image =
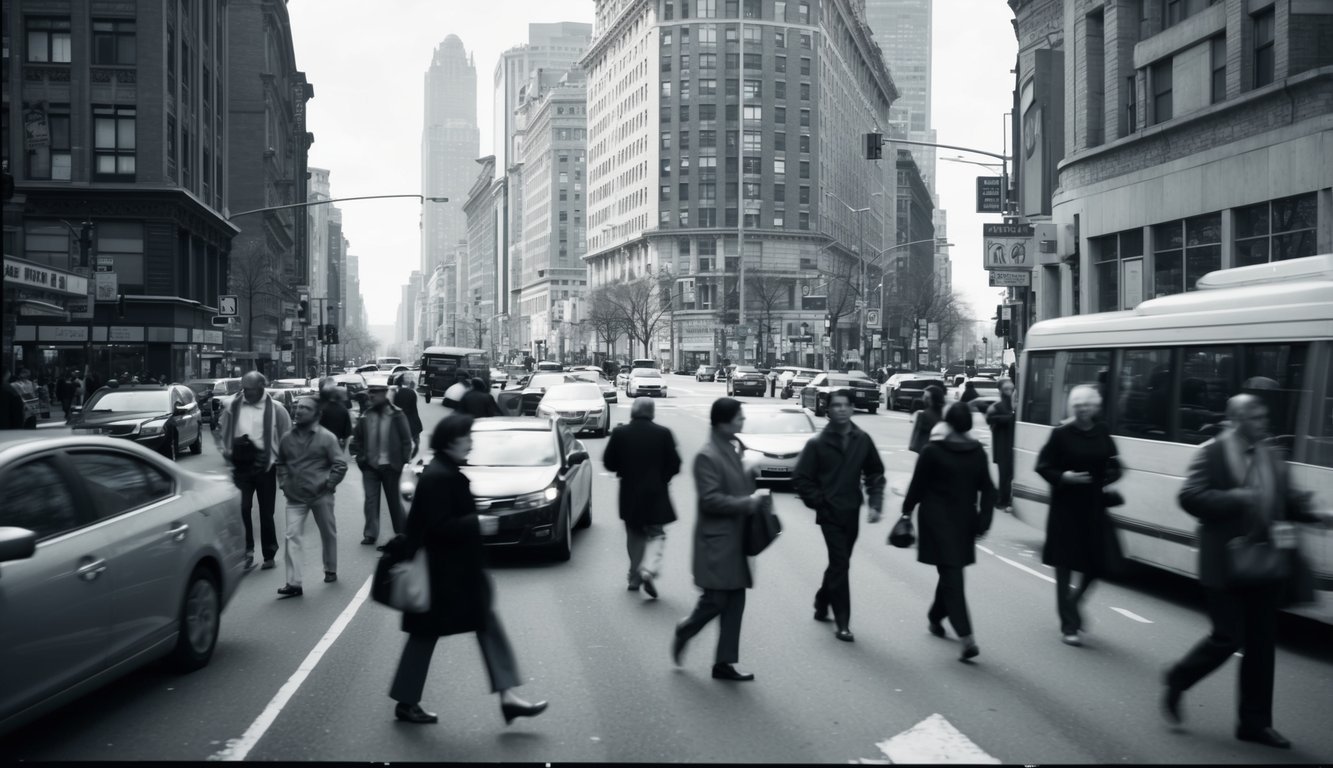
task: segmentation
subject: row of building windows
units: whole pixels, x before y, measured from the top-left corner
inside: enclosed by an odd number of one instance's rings
[[[126,105],[93,105],[92,112],[94,178],[100,180],[133,180],[136,172],[136,107]],[[44,144],[29,148],[27,152],[27,177],[31,179],[69,181],[72,177],[72,124],[69,104],[47,104],[45,110],[31,110],[24,120],[31,125],[41,125],[44,119],[47,136]]]
[[[742,193],[745,200],[763,200],[762,185],[758,182],[726,182],[726,201],[736,202],[738,193]],[[705,203],[715,203],[717,198],[717,184],[713,182],[702,182],[697,185],[698,201]],[[780,183],[771,185],[771,195],[768,199],[781,203],[786,201],[787,184]],[[690,182],[680,182],[676,187],[676,202],[684,203],[690,200]],[[810,189],[809,185],[800,185],[798,195],[798,202],[802,205],[809,205],[811,201]],[[673,189],[671,184],[664,184],[659,186],[659,201],[664,202],[671,202]]]
[[[741,148],[745,154],[754,154],[764,151],[761,130],[745,130],[743,136],[738,130],[724,131],[725,147],[728,152],[734,154]],[[700,149],[715,149],[718,145],[718,131],[711,129],[697,131],[698,142],[695,148],[691,139],[693,134],[689,131],[681,131],[675,141],[680,150]],[[787,134],[783,132],[773,133],[774,139],[774,151],[787,151]],[[670,150],[673,144],[673,132],[664,131],[659,134],[659,149]],[[799,152],[808,154],[810,150],[809,134],[800,134]],[[780,158],[777,162],[786,162]],[[705,155],[715,155],[711,152]]]
[[[97,221],[94,231],[94,249],[99,258],[110,257],[121,288],[141,292],[144,284],[144,225],[139,222]],[[29,219],[24,222],[24,258],[55,269],[71,271],[78,266],[75,246],[69,227],[59,221]]]
[[[30,63],[73,63],[72,26],[70,18],[48,17],[27,17],[25,21],[26,61]],[[91,63],[95,65],[135,65],[137,52],[136,39],[136,25],[134,19],[93,19],[92,25]]]
[[[692,42],[704,48],[717,45],[717,26],[695,25],[697,26],[665,27],[660,34],[660,47],[668,48],[679,42],[682,48],[689,46]],[[765,28],[758,26],[745,27],[743,32],[736,25],[722,25],[724,42],[730,45],[743,43],[761,46]],[[811,33],[792,31],[781,29],[771,29],[770,34],[775,48],[784,49],[789,48],[788,43],[795,35],[793,46],[806,50],[813,50],[813,38]],[[731,58],[737,54],[727,53],[729,66],[735,68]],[[669,61],[669,54],[664,53],[663,59]],[[715,58],[715,54],[700,54],[711,56]]]
[[[724,171],[730,176],[735,176],[738,164],[746,176],[762,174],[766,166],[777,176],[786,174],[786,159],[780,158],[764,157],[757,151],[739,160],[735,157],[726,157],[724,163]],[[689,177],[692,161],[692,157],[683,155],[673,163],[672,157],[664,157],[660,159],[659,176],[664,179],[670,178],[674,170],[681,177]],[[698,177],[705,182],[716,180],[717,157],[711,155],[697,156]],[[797,165],[799,179],[810,179],[810,161],[801,160]]]
[[[806,24],[811,24],[811,10],[809,2],[789,3],[784,0],[774,0],[771,4],[766,0],[662,0],[661,15],[662,20],[674,20],[678,9],[680,19],[690,19],[692,10],[695,18],[718,18],[720,8],[722,18],[763,19]]]
[[[676,211],[674,217],[674,224],[680,228],[703,227],[719,227],[718,209],[710,207],[696,209],[681,208]],[[759,228],[764,225],[762,212],[747,210],[744,216],[743,228]],[[724,209],[720,226],[734,228],[738,226],[738,209],[733,206]],[[772,228],[783,228],[789,226],[785,209],[775,209],[772,214]],[[795,223],[796,228],[803,230],[810,230],[810,212],[798,211]],[[666,228],[673,226],[673,211],[663,208],[659,213],[659,227]]]
[[[762,97],[762,80],[744,80],[743,92],[739,79],[729,79],[724,82],[726,87],[725,96],[735,99],[742,91],[745,99],[756,99]],[[717,96],[717,80],[712,78],[699,78],[698,83],[698,97]],[[691,80],[684,79],[674,86],[679,100],[687,100],[691,98]],[[773,83],[775,99],[783,100],[787,99],[786,80],[778,80]],[[810,101],[812,92],[810,81],[799,82],[799,98],[803,101]],[[673,92],[673,81],[661,81],[660,95],[665,99],[670,98]],[[807,70],[801,74],[809,74]]]

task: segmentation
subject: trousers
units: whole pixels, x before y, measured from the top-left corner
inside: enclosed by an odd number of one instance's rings
[[[640,586],[644,574],[653,579],[657,578],[660,573],[664,552],[666,536],[664,526],[660,524],[635,525],[625,522],[626,538],[629,561],[628,581],[631,586]]]
[[[386,465],[377,467],[361,466],[363,480],[365,525],[363,534],[366,538],[378,539],[380,531],[380,497],[382,492],[386,499],[393,530],[395,534],[399,533],[405,528],[405,519],[398,487],[401,473],[401,467]]]
[[[303,542],[307,518],[313,516],[320,535],[323,566],[326,572],[337,572],[337,549],[335,509],[335,497],[331,492],[308,503],[286,502],[285,560],[287,585],[302,586],[302,567],[304,560]]]
[[[416,704],[420,702],[434,649],[440,637],[429,634],[410,634],[406,643],[390,691],[390,697],[402,704]],[[515,657],[499,618],[494,611],[490,611],[486,622],[476,635],[491,683],[492,691],[498,693],[521,685],[520,677]]]
[[[1073,634],[1082,630],[1083,623],[1080,609],[1081,603],[1087,592],[1096,579],[1086,572],[1081,574],[1081,579],[1077,588],[1072,588],[1072,569],[1064,567],[1056,567],[1057,609],[1061,624],[1061,631],[1065,634]]]
[[[271,468],[267,471],[257,472],[238,471],[234,473],[234,481],[241,493],[242,506],[241,511],[245,533],[245,547],[247,554],[255,551],[252,515],[254,497],[258,496],[261,546],[262,557],[265,561],[274,559],[279,549],[274,521],[277,491],[276,468]]]
[[[848,628],[850,619],[850,597],[849,574],[851,552],[859,532],[859,527],[854,523],[850,526],[823,524],[821,528],[828,552],[828,565],[824,573],[822,584],[815,597],[815,610],[821,613],[828,608],[832,609],[836,625],[840,628]]]
[[[1212,626],[1210,634],[1193,647],[1167,674],[1167,685],[1185,691],[1220,667],[1237,651],[1244,650],[1239,669],[1238,721],[1242,728],[1255,729],[1271,727],[1275,669],[1275,640],[1277,608],[1277,593],[1272,587],[1244,589],[1208,589],[1207,594],[1207,610]]]
[[[1012,457],[1007,460],[1000,460],[997,464],[999,479],[996,503],[998,507],[1008,507],[1012,505],[1012,485],[1014,468]]]
[[[746,588],[732,590],[705,589],[691,615],[677,626],[676,632],[679,637],[687,640],[698,634],[712,619],[720,617],[720,631],[715,656],[715,664],[735,664],[739,659],[739,639],[746,597]]]
[[[937,565],[938,579],[934,600],[928,612],[928,621],[939,624],[947,617],[957,635],[961,637],[967,637],[973,634],[964,589],[964,575],[962,566]]]

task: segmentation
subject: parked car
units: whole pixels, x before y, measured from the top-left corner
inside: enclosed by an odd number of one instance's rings
[[[631,371],[626,387],[627,397],[637,397],[641,395],[652,396],[666,396],[668,387],[660,372],[654,368],[636,368]]]
[[[610,410],[601,390],[594,382],[580,380],[573,383],[560,384],[549,388],[538,404],[536,416],[554,419],[577,435],[581,431],[592,431],[595,437],[606,437],[610,427]]]
[[[633,369],[628,365],[621,365],[619,367],[616,379],[616,383],[617,387],[624,388],[628,386],[629,377],[631,372]]]
[[[879,408],[880,394],[878,386],[869,376],[837,373],[821,373],[800,391],[800,403],[802,407],[812,410],[816,416],[825,416],[830,394],[837,389],[847,389],[852,392],[854,409],[862,409],[874,414]]]
[[[193,671],[208,664],[218,639],[219,620],[244,574],[244,539],[239,496],[229,477],[191,473],[132,441],[90,435],[38,436],[26,431],[8,431],[0,439],[0,675],[0,736],[125,674],[166,656],[179,671]]]
[[[226,378],[224,379],[201,379],[188,381],[186,385],[193,391],[204,422],[212,425],[216,425],[214,403],[214,398],[221,395],[234,394],[240,391],[240,378]]]
[[[893,398],[900,383],[907,379],[920,377],[927,374],[922,374],[914,371],[900,370],[889,375],[885,382],[886,396],[888,402],[891,408],[893,408]]]
[[[472,432],[472,450],[462,471],[469,480],[479,512],[499,517],[499,532],[481,538],[484,545],[499,547],[535,547],[546,549],[556,560],[568,560],[572,553],[574,528],[587,528],[592,522],[592,476],[595,471],[584,445],[568,430],[550,419],[498,417],[476,420]],[[411,499],[419,476],[430,459],[428,455],[405,467],[399,490],[407,501]]]
[[[979,396],[968,403],[971,410],[983,412],[992,404],[998,401],[1000,397],[998,381],[992,377],[979,377],[968,378],[963,385],[956,386],[949,394],[952,401],[960,401],[967,383],[971,383]]]
[[[757,479],[786,482],[791,480],[798,457],[806,442],[816,434],[816,427],[808,412],[795,406],[746,405],[745,409],[746,419],[744,431],[736,436],[743,449],[742,459],[746,467],[755,470]]]
[[[241,378],[224,378],[213,380],[212,389],[205,403],[201,404],[201,408],[207,409],[209,423],[211,428],[217,428],[223,404],[222,399],[231,397],[241,392]]]
[[[780,377],[778,386],[780,391],[780,396],[784,399],[789,399],[793,397],[799,397],[801,390],[815,378],[824,372],[817,369],[795,367],[786,369],[790,372],[790,376]]]
[[[761,397],[766,394],[768,386],[766,376],[753,366],[736,366],[727,382],[726,392],[728,396],[734,397],[743,394],[757,395]]]
[[[711,365],[700,365],[695,372],[696,381],[701,382],[707,381],[712,382],[716,380],[718,370],[717,366]]]
[[[943,378],[919,374],[915,376],[905,378],[899,381],[893,391],[890,407],[894,410],[905,409],[913,412],[918,408],[917,403],[923,396],[925,388],[933,384],[947,393],[948,389]]]
[[[77,435],[104,435],[132,440],[175,461],[181,449],[187,449],[193,454],[201,454],[203,447],[203,420],[194,391],[184,385],[132,385],[99,388],[83,406],[74,408],[67,423]]]

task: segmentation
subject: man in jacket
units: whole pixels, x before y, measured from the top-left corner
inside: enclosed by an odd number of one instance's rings
[[[398,489],[401,471],[415,449],[407,419],[403,412],[388,401],[388,386],[377,382],[367,388],[368,406],[354,428],[351,451],[362,473],[365,500],[364,505],[365,523],[363,545],[373,545],[377,543],[380,525],[380,512],[379,499],[382,491],[387,500],[393,531],[397,534],[403,529],[404,517]]]
[[[498,406],[485,383],[479,376],[470,380],[469,387],[462,396],[457,411],[478,418],[501,416],[502,414]]]
[[[412,456],[415,456],[419,448],[420,436],[423,430],[423,425],[418,412],[418,398],[409,376],[405,372],[397,375],[393,380],[395,384],[392,401],[395,406],[402,410],[408,421],[413,444]]]
[[[352,432],[352,423],[350,411],[340,393],[340,388],[330,376],[320,381],[319,408],[319,424],[336,438],[340,449],[345,449]]]
[[[692,614],[676,626],[672,647],[673,660],[679,667],[687,643],[713,619],[720,616],[721,624],[712,675],[716,679],[735,681],[752,681],[755,675],[735,669],[739,654],[739,638],[747,590],[753,583],[743,544],[747,518],[771,501],[769,496],[756,491],[753,477],[742,465],[736,435],[742,431],[745,419],[739,400],[724,397],[714,401],[710,413],[711,432],[709,440],[694,459],[693,472],[697,495],[698,512],[693,541],[693,571],[695,583],[703,592]]]
[[[302,595],[303,536],[307,517],[313,514],[320,536],[326,584],[336,581],[337,550],[334,490],[345,476],[347,466],[342,454],[342,449],[334,435],[318,423],[320,404],[314,396],[303,396],[294,405],[295,422],[293,428],[279,443],[278,479],[286,497],[286,584],[277,592],[285,597]]]
[[[838,389],[830,395],[827,409],[829,423],[821,433],[807,442],[802,450],[793,474],[793,484],[805,505],[816,512],[816,522],[821,528],[828,552],[829,562],[814,601],[814,619],[828,622],[828,611],[831,606],[836,627],[835,637],[849,643],[855,639],[849,628],[850,616],[849,570],[851,552],[859,532],[859,513],[863,501],[862,482],[871,508],[868,523],[878,522],[882,512],[885,477],[884,465],[870,436],[852,423],[852,396],[848,390]]]
[[[1015,387],[1010,379],[1003,379],[999,382],[1000,398],[987,409],[986,418],[992,434],[992,460],[997,465],[999,480],[997,507],[1012,512],[1013,447],[1015,414],[1012,402]]]
[[[234,398],[221,415],[219,427],[222,455],[232,466],[234,481],[241,493],[246,546],[246,568],[253,566],[254,548],[252,513],[254,496],[258,496],[260,511],[260,525],[263,569],[273,569],[278,548],[274,519],[277,485],[275,465],[278,459],[279,445],[291,427],[290,417],[285,408],[277,405],[265,391],[267,379],[261,372],[251,371],[242,377],[242,395]]]
[[[1165,717],[1174,724],[1180,723],[1182,694],[1243,648],[1239,677],[1239,718],[1235,738],[1279,748],[1290,748],[1291,743],[1272,727],[1276,614],[1284,586],[1235,586],[1228,578],[1228,544],[1239,536],[1269,542],[1280,548],[1295,546],[1295,531],[1282,529],[1290,521],[1333,523],[1333,514],[1312,511],[1309,494],[1295,490],[1290,484],[1285,463],[1267,441],[1268,411],[1262,399],[1247,393],[1229,399],[1226,412],[1231,427],[1196,451],[1177,500],[1185,512],[1199,519],[1199,582],[1205,587],[1212,632],[1167,672],[1163,705]]]
[[[681,462],[671,430],[654,423],[655,403],[651,397],[638,397],[632,402],[630,422],[616,427],[612,432],[604,452],[604,465],[608,471],[616,473],[620,477],[619,514],[625,525],[629,558],[628,587],[631,592],[642,589],[654,600],[658,595],[654,582],[659,573],[665,544],[664,526],[677,520],[668,492],[668,483],[680,470]]]

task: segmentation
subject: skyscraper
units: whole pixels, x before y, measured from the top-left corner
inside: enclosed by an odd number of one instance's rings
[[[935,142],[931,119],[932,47],[932,21],[930,0],[866,0],[865,7],[866,18],[900,93],[899,97],[890,108],[889,122],[893,136],[921,141]],[[909,147],[927,187],[935,193],[935,149],[927,147]]]
[[[582,56],[592,39],[592,25],[579,22],[529,23],[528,43],[510,48],[502,53],[494,71],[494,150],[496,157],[495,173],[497,177],[506,174],[510,165],[517,161],[519,153],[514,144],[517,127],[515,112],[521,104],[520,91],[528,82],[532,71],[540,69],[554,72],[570,69]]]
[[[457,242],[467,239],[463,207],[474,171],[474,162],[479,153],[479,133],[476,109],[477,76],[473,60],[456,35],[449,35],[435,50],[432,62],[425,75],[425,103],[422,139],[422,196],[445,196],[451,200],[447,203],[425,203],[423,215],[421,265],[420,272],[424,275],[432,274],[435,267],[447,261]]]

